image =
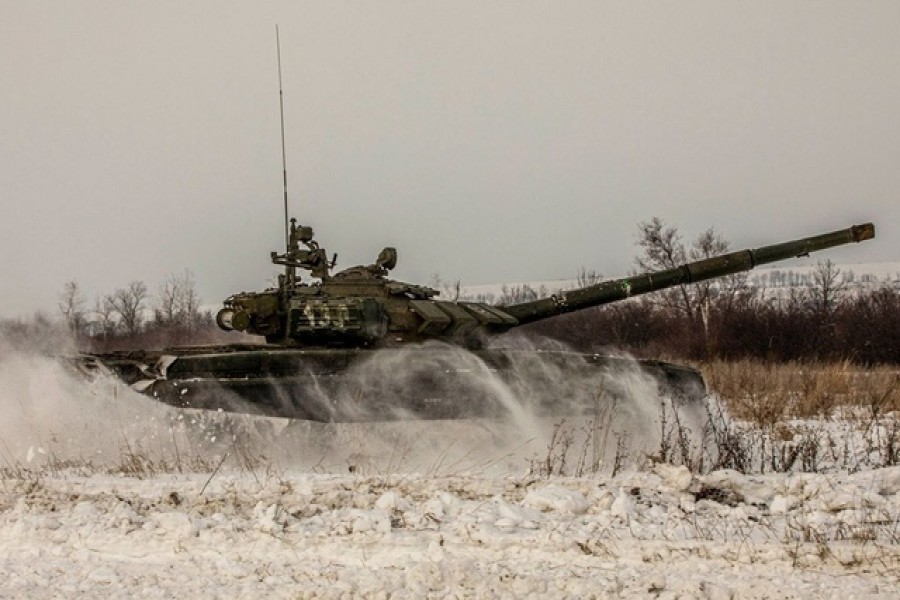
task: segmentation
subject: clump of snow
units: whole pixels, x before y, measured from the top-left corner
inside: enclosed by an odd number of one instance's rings
[[[563,514],[572,515],[582,514],[587,511],[590,505],[583,495],[577,491],[567,489],[557,485],[549,485],[531,491],[525,497],[523,503],[527,506],[543,511],[557,511]]]
[[[664,463],[659,463],[653,466],[653,471],[662,478],[664,484],[676,491],[683,492],[687,490],[694,481],[694,477],[690,470],[684,465],[671,465]]]

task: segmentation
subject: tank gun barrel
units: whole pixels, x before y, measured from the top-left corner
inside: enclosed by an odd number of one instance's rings
[[[671,269],[641,274],[605,282],[556,294],[548,298],[500,307],[503,311],[517,319],[521,325],[560,314],[594,306],[603,305],[636,296],[680,285],[689,284],[750,270],[757,266],[791,258],[807,256],[811,253],[854,242],[859,242],[874,238],[874,226],[871,222],[828,233],[762,247],[737,251],[677,266]]]

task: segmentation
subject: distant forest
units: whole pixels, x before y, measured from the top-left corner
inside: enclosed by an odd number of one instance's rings
[[[621,302],[560,316],[517,329],[518,333],[555,339],[585,352],[615,347],[641,357],[690,360],[694,361],[752,359],[771,361],[850,361],[861,365],[900,364],[900,294],[892,285],[862,287],[850,285],[852,279],[828,260],[820,262],[806,283],[776,294],[749,284],[745,273],[709,282],[678,287]],[[60,330],[66,330],[76,349],[96,352],[190,344],[257,342],[263,340],[237,333],[219,331],[210,312],[201,310],[193,274],[186,272],[168,277],[153,295],[143,281],[136,281],[98,298],[90,308],[76,280],[65,283],[59,294],[59,316],[36,315],[32,320],[0,320],[0,334],[7,344],[57,351]],[[656,218],[639,224],[637,271],[654,271],[728,252],[730,244],[711,228],[687,245],[678,231]],[[441,289],[443,299],[471,300],[507,304],[549,295],[553,290],[533,289],[526,285],[505,288],[498,298],[468,298],[461,296],[459,283],[448,284],[437,279],[435,285]],[[603,280],[599,274],[582,269],[578,276],[579,285],[589,285]]]
[[[750,284],[746,273],[698,284],[678,287],[606,306],[564,315],[523,327],[521,331],[560,340],[578,350],[593,351],[604,347],[621,349],[644,358],[688,359],[696,361],[754,359],[769,361],[849,361],[863,365],[900,364],[900,294],[892,282],[875,285],[860,286],[854,273],[844,273],[828,259],[819,262],[813,272],[800,284],[771,294],[772,290]],[[639,224],[638,245],[642,251],[635,261],[638,272],[664,270],[683,263],[726,253],[731,245],[711,228],[686,245],[677,230],[656,219]],[[503,288],[495,303],[510,304],[549,295],[550,291],[522,286]],[[603,280],[599,274],[582,269],[578,276],[578,286],[589,285]],[[443,284],[444,290],[452,295],[454,286]]]
[[[794,290],[787,298],[765,298],[763,290],[720,289],[703,300],[693,293],[687,295],[688,301],[671,293],[659,293],[608,306],[566,315],[524,327],[527,332],[560,340],[579,350],[595,350],[602,346],[623,349],[639,357],[687,359],[696,361],[750,359],[770,361],[848,361],[863,365],[900,364],[900,295],[889,286],[844,296],[839,288],[828,292],[820,287]]]

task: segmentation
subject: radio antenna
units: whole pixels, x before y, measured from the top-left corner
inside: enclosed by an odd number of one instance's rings
[[[285,239],[286,251],[290,253],[289,226],[288,201],[288,192],[286,162],[285,139],[284,110],[282,78],[281,57],[279,29],[276,23],[276,37],[277,55],[278,71],[280,118],[283,178],[284,214]]]

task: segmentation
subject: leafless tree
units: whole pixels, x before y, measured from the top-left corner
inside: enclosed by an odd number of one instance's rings
[[[84,312],[85,301],[84,296],[76,280],[70,280],[64,284],[63,289],[59,295],[59,309],[63,316],[67,327],[72,333],[77,333],[81,331],[85,323],[85,310]]]
[[[187,270],[180,274],[171,274],[159,288],[157,301],[155,309],[156,320],[161,324],[182,328],[188,331],[195,331],[199,321],[199,306],[200,302],[196,287],[195,279],[191,271]]]
[[[95,300],[93,314],[96,324],[99,329],[99,334],[105,339],[114,333],[116,328],[116,321],[115,317],[116,311],[112,294],[102,297],[98,296]]]
[[[686,252],[680,235],[675,227],[666,227],[663,221],[657,216],[648,221],[639,223],[639,229],[637,245],[643,249],[643,254],[636,259],[639,268],[644,271],[652,271],[668,269],[686,262]]]
[[[576,278],[577,286],[580,287],[585,287],[597,284],[603,281],[603,275],[595,270],[590,270],[583,266],[579,268]]]
[[[536,289],[527,284],[515,285],[511,287],[505,284],[501,286],[501,292],[498,300],[498,304],[503,306],[536,300],[540,298],[548,297],[550,294],[546,287],[543,285]]]
[[[642,250],[642,254],[637,257],[635,261],[639,271],[644,272],[661,271],[671,269],[686,262],[687,256],[684,244],[681,237],[676,228],[666,226],[660,218],[654,217],[649,221],[639,223],[637,244]],[[693,322],[695,316],[691,299],[687,286],[680,286],[672,289],[660,292],[654,296],[664,308],[682,315]]]
[[[687,326],[686,332],[696,343],[696,350],[707,354],[711,351],[710,316],[715,299],[733,303],[739,293],[747,289],[747,278],[743,273],[714,281],[710,280],[688,285],[680,285],[647,297],[647,301],[657,305],[670,315],[684,319]],[[660,218],[654,218],[649,221],[640,223],[637,244],[642,250],[642,255],[637,257],[636,262],[640,271],[649,272],[672,269],[689,262],[707,259],[729,252],[729,243],[711,227],[702,233],[687,248],[675,227],[668,227]]]
[[[811,295],[815,309],[829,314],[837,305],[846,287],[846,281],[841,276],[841,270],[829,259],[818,262],[813,274],[811,288]]]
[[[173,324],[176,320],[178,312],[178,305],[179,285],[176,276],[170,275],[162,285],[158,288],[157,301],[154,310],[155,318],[158,323],[166,325]]]
[[[119,317],[122,326],[129,335],[138,334],[143,324],[143,312],[147,295],[147,285],[142,281],[134,280],[127,287],[116,290],[111,297],[112,306],[115,312]]]
[[[640,223],[637,244],[642,250],[642,255],[637,257],[636,262],[640,271],[657,271],[671,269],[690,261],[700,260],[720,255],[729,250],[729,243],[719,234],[711,228],[700,234],[690,247],[686,248],[676,228],[668,227],[660,218],[654,218],[649,221]],[[723,289],[721,282],[706,281],[698,284],[678,286],[670,290],[660,292],[658,296],[667,309],[676,311],[684,316],[694,325],[701,322],[714,292]],[[726,280],[724,289],[734,289],[746,286],[746,279],[738,277]]]
[[[179,299],[179,311],[182,316],[183,325],[188,331],[192,332],[196,330],[200,321],[200,299],[196,287],[196,283],[192,273],[186,270],[181,277],[182,287],[181,293]]]

